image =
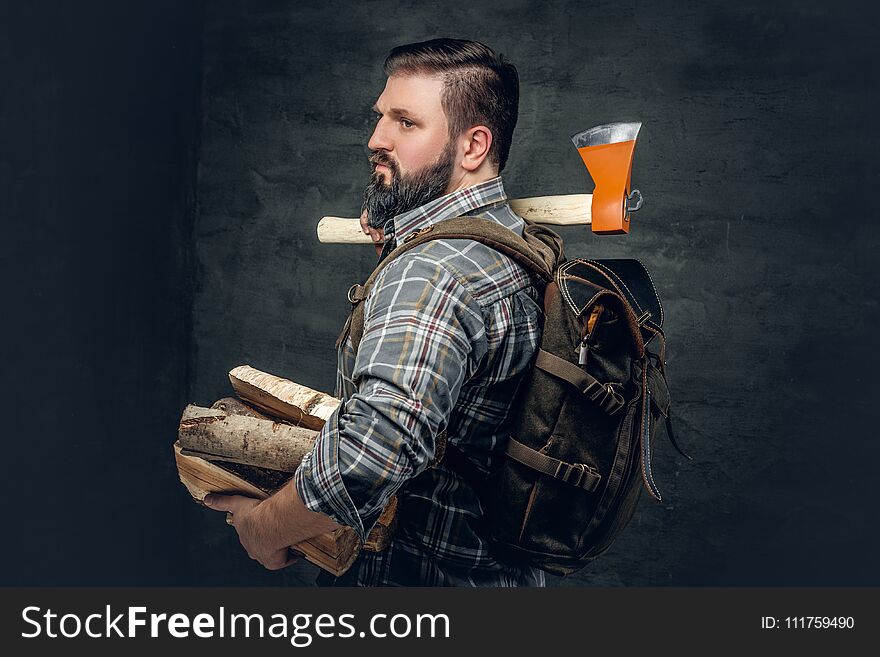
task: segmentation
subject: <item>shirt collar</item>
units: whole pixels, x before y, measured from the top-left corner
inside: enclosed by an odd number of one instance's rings
[[[507,205],[507,196],[504,190],[501,176],[491,179],[463,189],[444,195],[410,211],[397,215],[393,218],[394,240],[395,246],[401,244],[405,237],[413,232],[443,220],[459,216],[465,216],[488,206]],[[509,228],[522,230],[522,219],[516,220],[511,211],[504,213],[488,213],[486,216]]]

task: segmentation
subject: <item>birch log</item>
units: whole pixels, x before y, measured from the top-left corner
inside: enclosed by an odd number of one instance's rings
[[[263,419],[271,420],[271,417],[261,412],[238,399],[233,397],[226,397],[216,401],[212,404],[211,409],[221,411],[226,414],[230,414],[241,415]]]
[[[274,421],[240,415],[212,415],[216,410],[190,406],[185,409],[179,428],[178,437],[182,449],[191,454],[197,455],[208,460],[230,460],[238,463],[285,472],[294,472],[304,457],[313,447],[318,431]]]

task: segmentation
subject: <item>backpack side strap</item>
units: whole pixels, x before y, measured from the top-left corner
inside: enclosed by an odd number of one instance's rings
[[[609,384],[603,384],[581,368],[568,361],[542,349],[539,349],[534,366],[556,377],[567,381],[598,405],[607,413],[611,415],[623,408],[625,401],[622,395]]]
[[[528,467],[572,485],[591,492],[596,490],[601,480],[601,475],[592,467],[584,463],[571,464],[541,453],[529,447],[510,437],[506,453],[510,457]]]

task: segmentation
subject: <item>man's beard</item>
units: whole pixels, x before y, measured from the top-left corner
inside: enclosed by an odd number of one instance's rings
[[[451,139],[435,164],[428,165],[412,174],[401,175],[397,164],[382,151],[373,151],[370,161],[373,165],[382,164],[388,167],[391,180],[391,184],[385,184],[381,175],[374,170],[371,180],[365,190],[363,208],[367,211],[368,224],[374,228],[384,228],[387,221],[397,215],[410,211],[443,195],[448,186],[453,171],[455,159],[455,144]]]

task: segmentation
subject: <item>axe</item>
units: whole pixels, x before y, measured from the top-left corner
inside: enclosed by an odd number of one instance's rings
[[[594,193],[534,197],[509,200],[510,208],[528,222],[561,226],[590,224],[595,234],[620,234],[629,232],[631,214],[643,206],[643,198],[638,189],[631,189],[631,169],[636,140],[642,124],[638,122],[619,122],[596,126],[573,136],[572,141],[595,184]],[[359,219],[328,216],[321,218],[317,228],[318,240],[323,243],[373,244],[370,237],[362,232]]]

